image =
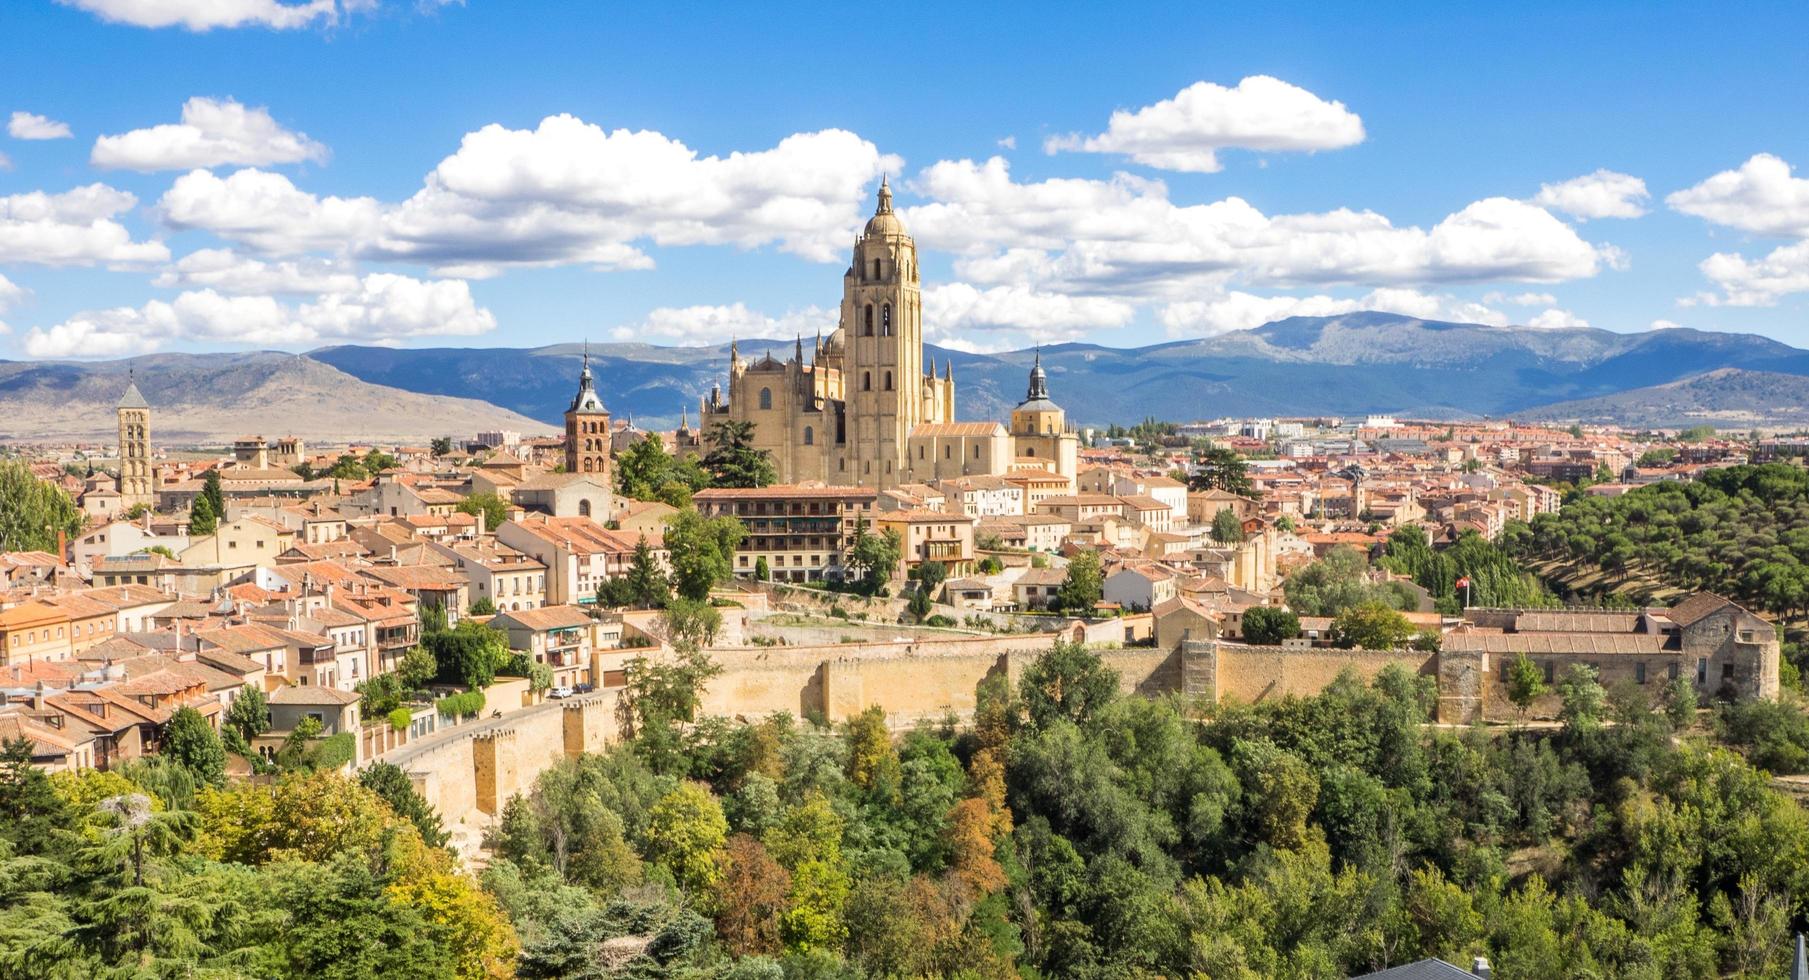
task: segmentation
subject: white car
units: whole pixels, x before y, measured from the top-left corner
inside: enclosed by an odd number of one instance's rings
[[[565,699],[573,697],[575,693],[571,687],[565,686],[551,688],[547,695],[554,699]]]

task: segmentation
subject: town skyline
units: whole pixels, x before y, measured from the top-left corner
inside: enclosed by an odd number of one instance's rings
[[[0,177],[0,357],[114,357],[154,351],[309,350],[343,343],[483,347],[633,339],[671,346],[834,330],[834,276],[883,176],[923,249],[925,340],[946,348],[992,352],[1074,340],[1126,348],[1253,327],[1282,317],[1373,309],[1441,320],[1640,331],[1671,325],[1760,334],[1802,347],[1809,180],[1797,175],[1809,137],[1775,122],[1742,94],[1800,71],[1785,50],[1799,11],[1748,9],[1735,21],[1682,9],[1663,21],[1537,7],[1514,24],[1478,14],[1431,24],[1394,14],[1169,12],[1170,31],[1112,22],[1005,23],[999,15],[926,8],[863,23],[802,22],[783,31],[719,11],[667,16],[630,8],[604,24],[589,13],[544,8],[538,33],[494,5],[308,4],[145,5],[127,0],[72,0],[14,8],[0,50],[9,103]],[[52,53],[70,44],[109,58],[133,87],[73,79]],[[432,71],[487,41],[500,53],[477,72]],[[837,71],[876,47],[911,70]],[[1713,75],[1674,69],[1721,45]],[[586,41],[606,44],[607,64],[574,56]],[[1064,72],[1062,64],[1112,65],[1111,72]]]

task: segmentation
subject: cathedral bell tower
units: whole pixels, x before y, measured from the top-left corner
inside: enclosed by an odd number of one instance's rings
[[[594,387],[586,349],[579,381],[579,388],[565,416],[565,468],[567,472],[591,474],[604,486],[610,486],[610,452],[611,444],[610,417]]]
[[[906,435],[924,419],[921,295],[914,242],[893,210],[890,186],[882,180],[876,210],[854,247],[851,265],[845,274],[841,321],[846,350],[843,382],[848,406],[848,482],[871,486],[892,486],[905,464]]]
[[[129,380],[128,386],[116,408],[120,465],[117,485],[122,508],[129,508],[140,503],[150,505],[155,502],[155,490],[151,465],[149,437],[150,407],[137,388],[134,380]]]

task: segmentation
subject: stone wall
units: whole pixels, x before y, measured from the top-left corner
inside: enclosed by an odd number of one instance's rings
[[[1182,643],[1181,686],[1189,695],[1215,700],[1231,698],[1250,703],[1291,695],[1316,695],[1348,668],[1365,682],[1393,663],[1413,672],[1437,676],[1438,655],[1411,651],[1379,651],[1261,646],[1190,640]]]

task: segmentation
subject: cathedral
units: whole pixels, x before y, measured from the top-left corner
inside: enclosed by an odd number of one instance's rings
[[[958,422],[955,418],[955,385],[952,362],[938,367],[924,361],[920,278],[914,242],[893,210],[890,188],[882,181],[876,211],[853,246],[852,260],[844,276],[838,328],[826,339],[817,337],[807,358],[801,337],[791,357],[782,361],[768,354],[745,361],[731,344],[728,398],[717,388],[700,405],[701,431],[722,420],[752,423],[754,444],[770,453],[783,483],[810,481],[888,489],[904,484],[982,475],[1003,476],[1015,470],[1045,470],[1075,480],[1079,438],[1049,394],[1039,355],[1024,401],[1013,411],[1009,430],[998,422]]]

